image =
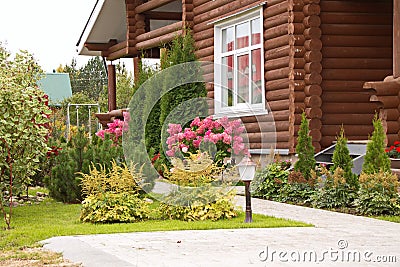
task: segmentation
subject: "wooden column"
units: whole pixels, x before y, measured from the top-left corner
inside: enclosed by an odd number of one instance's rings
[[[140,65],[141,59],[138,55],[138,57],[133,58],[134,70],[134,80],[136,83],[139,79]]]
[[[396,78],[400,77],[400,0],[394,0],[393,11],[393,74],[394,78]]]
[[[108,111],[116,110],[116,72],[115,65],[112,64],[112,63],[107,66],[108,72]]]

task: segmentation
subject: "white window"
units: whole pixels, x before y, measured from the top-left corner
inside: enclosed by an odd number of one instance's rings
[[[215,81],[214,86],[215,116],[238,116],[265,113],[264,70],[262,8],[257,9],[225,20],[215,25],[214,31],[215,35],[214,48],[214,77]]]

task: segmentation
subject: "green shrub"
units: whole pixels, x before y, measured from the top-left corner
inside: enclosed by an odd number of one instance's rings
[[[148,203],[141,199],[138,193],[140,189],[137,185],[141,179],[141,174],[129,169],[126,165],[122,166],[118,166],[114,160],[109,170],[104,166],[100,166],[98,170],[93,164],[89,174],[80,173],[82,176],[81,183],[83,194],[87,196],[83,201],[81,211],[80,220],[84,222],[100,223],[133,222],[143,220],[149,218],[149,210]]]
[[[311,198],[315,192],[314,189],[314,183],[312,179],[306,180],[301,172],[293,171],[289,173],[287,183],[282,186],[279,190],[279,201],[283,202],[299,204],[305,204],[309,203]]]
[[[360,188],[358,193],[359,197],[355,202],[356,209],[360,214],[371,215],[396,215],[400,214],[400,198],[397,190],[399,186],[397,175],[387,172],[381,171],[374,174],[361,173],[359,178]]]
[[[188,188],[182,187],[178,190],[176,190],[169,194],[165,199],[165,203],[161,203],[160,210],[161,216],[165,219],[174,219],[186,221],[209,220],[215,221],[221,219],[229,219],[237,216],[233,202],[236,193],[234,190],[227,193],[222,189],[206,186],[207,187]]]
[[[62,149],[59,154],[55,159],[54,167],[52,168],[51,175],[45,178],[45,183],[51,197],[59,201],[67,203],[77,203],[82,201],[82,197],[80,183],[80,177],[78,173],[84,173],[89,174],[91,163],[104,165],[106,169],[111,169],[112,161],[115,160],[120,164],[122,160],[122,147],[114,145],[112,141],[107,134],[103,140],[93,134],[91,141],[82,128],[79,128],[77,133],[71,137],[71,140],[67,143],[60,144]]]
[[[280,200],[280,190],[287,182],[288,177],[289,173],[288,167],[289,166],[278,160],[271,164],[270,164],[260,171],[257,172],[254,179],[255,182],[254,185],[253,195],[264,198],[270,200]]]
[[[389,157],[385,151],[385,146],[386,148],[385,141],[386,135],[383,128],[381,120],[376,116],[373,121],[374,130],[370,139],[370,141],[367,145],[367,150],[364,158],[364,162],[362,167],[362,171],[367,174],[371,174],[380,172],[381,170],[387,172],[391,172],[390,167],[390,161]]]
[[[334,208],[338,208],[351,207],[354,200],[357,196],[355,188],[348,184],[345,177],[345,172],[341,167],[337,167],[333,173],[325,168],[323,167],[321,170],[321,176],[318,177],[320,186],[316,193],[313,197],[312,204],[314,207],[331,209]]]
[[[311,171],[315,169],[316,161],[314,157],[314,148],[312,144],[312,139],[309,133],[309,124],[305,112],[302,112],[302,118],[300,128],[298,134],[298,136],[296,148],[296,152],[298,156],[298,161],[295,162],[294,169],[296,171],[300,171],[303,175],[307,181],[311,176]]]
[[[347,146],[347,139],[344,134],[344,130],[342,126],[339,136],[337,138],[337,144],[336,144],[332,159],[333,164],[334,164],[332,169],[333,171],[337,169],[337,168],[341,168],[344,172],[344,176],[348,185],[354,188],[358,188],[358,177],[353,172],[352,174],[353,162],[349,150]]]

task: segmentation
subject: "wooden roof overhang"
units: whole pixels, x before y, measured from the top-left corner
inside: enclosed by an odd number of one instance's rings
[[[165,43],[170,42],[176,35],[181,34],[187,15],[186,0],[152,0],[145,2],[142,0],[98,0],[79,39],[77,45],[79,55],[102,56],[109,60],[113,60],[124,57],[135,57],[144,52],[147,57],[159,57],[159,49],[154,49]]]

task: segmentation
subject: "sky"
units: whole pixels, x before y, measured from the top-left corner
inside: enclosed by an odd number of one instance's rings
[[[76,45],[93,8],[97,0],[0,0],[0,40],[9,52],[16,53],[21,49],[26,50],[33,55],[44,71],[51,72],[60,65],[70,65],[74,57],[77,61],[78,67],[84,66],[90,58],[89,56],[82,56],[78,55]]]

